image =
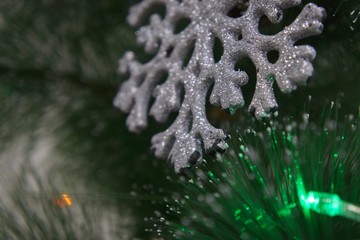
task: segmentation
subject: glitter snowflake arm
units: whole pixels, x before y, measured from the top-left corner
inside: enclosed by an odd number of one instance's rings
[[[249,108],[257,118],[265,117],[277,106],[272,87],[275,80],[283,92],[290,92],[299,84],[303,84],[313,72],[311,62],[315,56],[315,50],[309,46],[293,46],[297,40],[320,33],[322,29],[321,21],[325,15],[323,9],[309,3],[293,23],[277,34],[269,36],[260,34],[258,27],[260,18],[265,14],[273,24],[282,21],[282,10],[299,4],[300,0],[252,0],[248,1],[230,0],[181,0],[145,0],[131,9],[128,21],[133,26],[139,25],[148,12],[156,3],[166,7],[166,13],[163,19],[156,13],[151,16],[149,25],[141,27],[137,33],[137,41],[143,45],[146,51],[155,55],[150,61],[144,64],[138,62],[132,52],[126,53],[119,63],[119,71],[130,75],[129,79],[123,83],[114,101],[114,105],[128,114],[127,125],[130,131],[138,132],[147,126],[147,112],[160,122],[164,122],[172,111],[178,112],[178,116],[169,128],[153,137],[152,142],[156,156],[170,159],[177,172],[202,160],[202,149],[211,152],[215,150],[222,151],[226,149],[226,136],[222,130],[214,128],[207,120],[205,109],[207,94],[213,86],[210,96],[211,104],[220,106],[231,114],[244,105],[241,89],[248,81],[248,75],[240,69],[236,71],[233,67],[240,58],[249,57],[257,68],[257,80],[255,92]],[[220,40],[225,51],[219,61],[215,61],[213,51],[216,37]],[[229,11],[240,4],[248,7],[240,17],[233,18],[228,16]],[[266,56],[272,50],[279,51],[279,60],[275,63],[270,63]],[[190,22],[181,32],[176,32],[177,25],[183,18]],[[149,107],[152,96],[156,101]],[[165,77],[165,83],[158,82]]]
[[[159,16],[155,15],[151,17],[149,26],[140,28],[137,36],[139,42],[145,44],[145,50],[152,53],[155,49],[151,46],[156,46],[161,37],[162,42],[157,55],[149,62],[142,65],[135,60],[133,53],[129,52],[120,60],[119,69],[121,73],[129,73],[130,79],[124,83],[114,101],[115,105],[125,112],[129,112],[127,123],[129,129],[136,132],[146,127],[146,116],[151,93],[156,99],[149,112],[156,120],[162,122],[166,120],[171,111],[179,111],[177,118],[167,130],[154,136],[152,140],[153,147],[156,156],[170,159],[176,171],[180,172],[182,168],[195,164],[202,159],[202,147],[208,152],[225,150],[226,146],[225,140],[226,136],[222,130],[214,128],[207,120],[205,111],[206,99],[206,94],[211,83],[209,82],[211,63],[208,70],[200,69],[199,65],[203,65],[204,61],[211,58],[205,54],[202,48],[209,39],[196,39],[196,33],[194,28],[186,29],[175,36],[173,30],[177,21],[181,18],[192,18],[187,14],[191,7],[190,1],[184,1],[181,5],[176,1],[169,1],[167,7],[168,12],[165,18],[161,23]],[[155,3],[166,3],[160,0],[151,0],[143,2],[132,9],[128,21],[133,24],[137,24],[143,13]],[[194,51],[188,65],[184,66],[184,59],[188,53],[187,43],[193,43]],[[164,71],[169,76],[163,84],[156,86],[159,77]],[[181,88],[184,88],[184,100],[181,104]],[[199,7],[192,11],[200,11]],[[212,53],[208,51],[208,55]]]
[[[228,109],[230,113],[234,113],[236,109],[244,105],[244,101],[239,87],[245,85],[248,79],[246,73],[232,70],[237,60],[248,56],[257,68],[257,77],[255,93],[249,107],[249,111],[259,119],[267,116],[278,107],[273,91],[272,85],[275,80],[282,92],[288,93],[295,89],[297,85],[304,85],[313,72],[311,61],[315,58],[315,50],[309,46],[294,46],[295,42],[306,37],[320,34],[323,28],[322,21],[326,15],[324,9],[316,6],[315,4],[307,4],[303,10],[293,23],[277,34],[273,35],[264,35],[259,33],[258,24],[262,16],[266,15],[271,22],[276,23],[281,22],[283,13],[280,9],[292,7],[297,5],[301,2],[296,0],[270,1],[255,0],[250,2],[249,8],[243,16],[232,21],[225,19],[222,24],[228,26],[227,29],[214,29],[214,31],[221,40],[225,49],[221,60],[216,64],[217,68],[215,76],[215,86],[209,102],[215,105],[219,105],[224,109]],[[279,53],[279,59],[274,63],[269,62],[266,54],[271,51],[275,51]],[[240,34],[242,38],[239,42],[237,38]]]
[[[311,3],[306,5],[300,14],[290,26],[286,27],[282,32],[270,37],[271,41],[264,39],[264,43],[261,48],[265,53],[271,50],[279,51],[279,58],[275,64],[269,62],[263,53],[261,59],[251,51],[250,56],[251,60],[257,58],[257,61],[253,60],[257,66],[258,64],[257,83],[254,96],[250,105],[249,111],[254,113],[257,118],[263,117],[267,117],[268,113],[277,108],[277,104],[273,92],[272,85],[275,80],[282,92],[288,93],[296,89],[296,85],[305,85],[307,80],[313,73],[313,68],[311,62],[315,57],[316,53],[312,47],[308,46],[294,46],[295,42],[306,37],[320,34],[323,28],[322,21],[326,15],[324,9],[318,7]],[[272,16],[268,16],[270,20]]]
[[[153,148],[155,151],[155,155],[162,158],[168,158],[174,166],[176,172],[178,172],[182,169],[195,164],[202,159],[202,142],[205,149],[209,154],[215,150],[220,152],[225,150],[227,145],[226,145],[225,141],[227,137],[222,130],[214,128],[207,120],[205,111],[206,91],[193,91],[189,90],[185,95],[185,99],[179,112],[178,116],[172,125],[165,131],[154,136],[152,140]],[[188,73],[189,81],[197,77]],[[206,86],[197,86],[201,88],[206,88]],[[188,100],[192,99],[196,104]]]

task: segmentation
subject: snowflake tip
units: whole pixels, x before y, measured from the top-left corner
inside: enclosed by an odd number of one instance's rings
[[[217,140],[214,144],[212,148],[212,149],[207,151],[208,154],[213,154],[217,152],[218,153],[223,153],[227,150],[228,146],[226,142],[227,141]]]
[[[118,64],[118,72],[122,74],[125,74],[129,72],[129,63],[134,62],[135,60],[135,56],[133,52],[129,51],[127,51],[122,58],[119,59]]]
[[[192,137],[184,135],[185,136],[180,137],[174,144],[170,152],[169,157],[170,155],[170,160],[174,166],[175,171],[179,173],[181,169],[185,168],[189,168],[202,162],[202,155],[201,144],[196,138],[195,141]]]
[[[232,105],[228,108],[224,110],[230,115],[234,115],[237,111],[238,109],[242,108],[244,104],[235,104],[233,105]]]

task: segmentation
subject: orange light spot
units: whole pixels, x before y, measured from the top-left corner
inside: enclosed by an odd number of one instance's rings
[[[69,195],[67,194],[63,194],[59,197],[61,198],[55,199],[55,204],[60,208],[62,208],[67,207],[72,205],[72,201]]]
[[[72,205],[72,201],[70,197],[68,196],[70,195],[64,194],[63,193],[62,197],[64,201],[65,201],[68,206],[71,206]]]

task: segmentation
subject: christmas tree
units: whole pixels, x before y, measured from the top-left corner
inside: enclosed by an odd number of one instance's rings
[[[322,33],[299,41],[295,45],[310,45],[316,50],[316,58],[312,59],[313,72],[310,82],[289,94],[282,94],[282,85],[273,84],[274,96],[279,107],[277,115],[264,120],[257,120],[246,110],[251,106],[256,88],[257,68],[248,58],[236,63],[236,67],[247,73],[248,83],[241,87],[244,107],[231,116],[221,110],[239,108],[238,102],[222,101],[218,107],[210,105],[221,95],[206,94],[206,117],[212,125],[229,133],[228,148],[224,154],[201,155],[204,161],[178,175],[167,161],[157,159],[150,150],[152,136],[169,128],[177,117],[175,110],[163,124],[150,117],[148,125],[139,135],[129,132],[126,126],[127,115],[117,111],[112,104],[119,88],[131,75],[117,74],[118,59],[131,49],[142,64],[150,61],[156,53],[146,53],[136,40],[136,28],[131,27],[126,20],[131,6],[147,1],[106,1],[4,0],[0,4],[0,129],[0,237],[6,239],[152,239],[156,238],[211,239],[282,239],[295,238],[299,239],[340,238],[352,239],[360,237],[357,208],[360,203],[359,190],[359,135],[358,131],[360,55],[360,4],[355,0],[327,1],[310,1],[326,11]],[[265,35],[276,34],[292,23],[310,2],[303,0],[301,4],[284,9],[281,21],[274,23],[269,18],[261,17],[259,23],[260,32]],[[154,13],[163,18],[167,14],[162,0],[146,13],[142,26],[148,25]],[[234,19],[244,12],[250,1],[242,1],[227,13]],[[221,43],[214,47],[214,58],[218,59],[228,47]],[[327,209],[326,201],[343,207]],[[276,52],[270,54],[269,61],[277,60]],[[183,22],[178,27],[181,32],[189,23]],[[258,119],[261,112],[254,111]]]

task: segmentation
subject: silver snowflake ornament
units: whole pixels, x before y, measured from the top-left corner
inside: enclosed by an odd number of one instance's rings
[[[250,58],[256,67],[257,73],[256,89],[248,110],[258,118],[267,117],[277,106],[272,87],[275,80],[282,92],[288,93],[295,89],[297,85],[305,84],[307,79],[313,72],[312,62],[316,53],[312,47],[306,45],[300,46],[294,45],[298,40],[321,33],[323,28],[322,21],[326,15],[324,9],[311,3],[306,5],[296,19],[277,34],[267,35],[259,33],[259,20],[264,15],[273,23],[281,22],[283,14],[282,10],[299,5],[302,0],[145,0],[131,8],[127,21],[134,26],[138,26],[154,5],[162,5],[167,9],[164,19],[157,14],[151,16],[149,25],[141,27],[137,33],[137,41],[144,45],[145,51],[156,54],[149,62],[142,64],[136,60],[133,52],[127,52],[119,62],[119,71],[131,77],[122,84],[113,104],[125,113],[129,113],[127,124],[130,131],[138,132],[147,126],[148,111],[158,122],[165,122],[171,112],[178,112],[178,116],[169,128],[152,137],[152,147],[157,157],[169,159],[177,172],[202,161],[203,147],[207,152],[224,151],[227,147],[226,141],[227,137],[223,130],[213,127],[208,121],[205,110],[207,93],[211,90],[210,103],[226,110],[231,114],[244,105],[241,89],[249,80],[246,72],[234,69],[236,62],[243,58]],[[213,51],[215,39],[219,39],[223,47],[223,54],[220,60],[215,61]],[[276,62],[270,62],[266,55],[271,51],[277,51],[279,56]],[[177,24],[185,19],[189,24],[181,31],[177,32]],[[228,12],[237,8],[240,16],[230,17]],[[150,107],[151,97],[156,100]]]

